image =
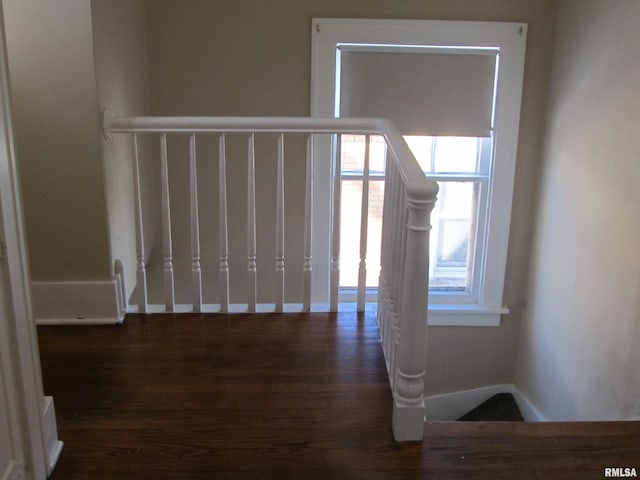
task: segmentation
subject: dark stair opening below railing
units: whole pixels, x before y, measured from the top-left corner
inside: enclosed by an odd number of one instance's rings
[[[524,420],[512,394],[508,393],[500,393],[493,396],[458,419],[458,421],[500,421],[523,422]]]

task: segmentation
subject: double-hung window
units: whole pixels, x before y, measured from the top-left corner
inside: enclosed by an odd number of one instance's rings
[[[499,325],[500,315],[508,311],[502,300],[516,155],[526,31],[525,24],[481,22],[410,21],[314,19],[312,33],[312,115],[323,117],[384,117],[395,122],[425,173],[439,183],[440,191],[431,219],[430,262],[429,325]],[[360,209],[364,171],[365,142],[369,142],[369,160],[368,265],[374,266],[379,258],[385,164],[385,144],[379,136],[341,135],[340,155],[331,166],[318,165],[314,172],[315,182],[327,186],[334,177],[341,183],[340,287],[342,299],[348,301],[355,290],[358,272]],[[367,268],[367,286],[373,297],[377,288],[378,270]],[[315,204],[320,222],[329,215],[322,212],[331,203],[319,195]],[[319,236],[316,228],[316,248],[326,249],[331,238]],[[323,284],[326,265],[314,265],[318,281]]]

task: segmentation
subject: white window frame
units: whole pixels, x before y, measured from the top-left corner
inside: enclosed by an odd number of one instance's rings
[[[509,312],[502,301],[507,255],[518,136],[527,26],[523,23],[407,20],[333,19],[312,19],[311,98],[311,116],[316,117],[335,117],[336,52],[339,44],[440,46],[496,48],[499,53],[499,67],[496,81],[497,91],[494,116],[493,141],[494,155],[489,179],[488,204],[483,252],[475,252],[480,255],[477,290],[472,297],[460,296],[458,301],[450,295],[446,296],[430,293],[428,324],[447,326],[499,326],[501,315]],[[330,222],[330,191],[333,167],[330,162],[314,162],[315,197],[314,202],[314,285],[312,294],[314,302],[326,303],[328,293],[330,246],[330,233],[326,227]],[[318,141],[315,146],[317,158],[326,158],[330,148],[329,142]]]

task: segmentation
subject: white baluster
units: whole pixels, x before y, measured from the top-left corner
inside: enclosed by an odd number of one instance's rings
[[[247,239],[248,261],[248,312],[255,312],[257,301],[257,281],[256,250],[256,225],[255,202],[255,135],[251,133],[248,143],[248,149],[247,198]]]
[[[191,195],[190,199],[191,221],[192,278],[193,308],[194,312],[200,312],[202,305],[202,292],[201,275],[200,252],[199,229],[198,201],[196,151],[196,138],[194,133],[190,137],[190,179]]]
[[[370,151],[370,135],[365,135],[365,151],[363,171],[361,210],[360,243],[360,258],[358,274],[357,303],[357,312],[364,312],[366,300],[366,257],[367,251],[369,196],[369,173]]]
[[[162,194],[162,217],[163,239],[164,269],[164,290],[165,308],[167,312],[173,312],[175,303],[174,288],[174,278],[172,249],[171,226],[169,189],[169,180],[167,154],[167,139],[166,134],[162,134],[160,138],[161,142],[161,172]]]
[[[119,313],[123,315],[126,314],[128,307],[127,291],[125,273],[125,268],[123,263],[120,259],[116,258],[114,261],[114,276],[117,289],[117,298]]]
[[[400,242],[402,224],[401,223],[400,213],[404,207],[401,199],[400,178],[398,172],[394,169],[392,181],[394,196],[393,205],[394,219],[392,247],[392,262],[393,268],[392,291],[392,296],[393,300],[396,305],[399,303],[397,297],[400,282],[398,276],[398,270],[397,266],[400,259],[400,252],[399,248]]]
[[[394,215],[393,174],[395,167],[389,160],[386,165],[385,182],[385,214],[383,217],[383,237],[384,241],[383,264],[381,275],[383,282],[384,289],[382,301],[384,302],[382,315],[384,320],[381,334],[383,350],[385,352],[385,356],[388,372],[391,373],[390,364],[390,338],[393,310],[391,294],[393,265],[392,263],[393,243],[393,238],[395,222]]]
[[[397,247],[399,260],[396,265],[398,280],[398,287],[396,299],[396,319],[394,341],[394,348],[395,352],[392,358],[392,367],[394,374],[394,386],[396,384],[398,371],[397,366],[397,360],[400,348],[401,330],[401,320],[405,307],[404,303],[405,299],[405,289],[415,289],[415,285],[405,283],[405,270],[407,266],[407,235],[408,213],[406,195],[406,191],[403,183],[399,181],[401,196],[399,200],[401,207],[399,211],[400,224],[399,231],[400,235],[399,246]]]
[[[389,185],[384,185],[390,189],[389,197],[391,201],[390,210],[393,212],[391,216],[391,229],[389,251],[389,297],[387,331],[386,335],[387,349],[387,361],[392,389],[394,384],[395,374],[395,355],[396,349],[398,320],[396,296],[398,285],[397,268],[400,233],[397,231],[401,228],[400,219],[398,213],[402,206],[399,201],[400,179],[395,164],[389,171]]]
[[[303,281],[303,312],[310,312],[311,308],[311,284],[312,262],[312,217],[313,213],[312,209],[313,197],[313,135],[309,135],[307,142],[307,148],[305,202],[304,246]]]
[[[381,250],[378,301],[377,316],[378,328],[380,333],[382,346],[387,358],[388,352],[386,347],[387,337],[387,324],[389,320],[388,310],[389,306],[388,281],[389,257],[389,249],[391,233],[391,218],[392,212],[390,208],[391,200],[390,172],[396,167],[391,163],[392,161],[389,150],[386,151],[385,172],[385,178],[381,241]]]
[[[140,184],[139,158],[138,141],[138,137],[135,133],[133,136],[133,165],[134,187],[135,209],[136,254],[137,260],[137,269],[136,273],[137,281],[137,294],[138,312],[142,313],[147,312],[148,305],[147,294],[147,286],[144,243],[143,220]]]
[[[284,148],[284,135],[282,134],[278,137],[277,152],[277,165],[276,220],[276,246],[275,285],[276,289],[275,296],[275,312],[282,312],[284,303],[284,286],[285,274],[284,251],[284,238],[285,234],[284,223]]]
[[[402,197],[401,182],[398,170],[395,167],[392,171],[392,195],[393,201],[392,205],[393,217],[392,246],[391,263],[392,267],[391,276],[390,305],[390,317],[388,341],[389,361],[392,388],[395,383],[395,370],[397,345],[399,337],[398,311],[399,305],[398,295],[401,283],[399,275],[400,247],[403,226],[400,213],[404,208],[404,201]]]
[[[226,179],[226,159],[225,136],[223,133],[219,138],[219,258],[220,256],[219,273],[220,309],[221,313],[227,313],[229,306],[229,267],[228,244],[227,198]]]
[[[340,256],[341,214],[341,153],[342,135],[334,135],[334,163],[333,186],[332,219],[332,225],[331,229],[332,235],[330,275],[330,312],[338,312],[339,294]]]

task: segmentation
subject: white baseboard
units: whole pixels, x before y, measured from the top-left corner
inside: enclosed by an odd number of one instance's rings
[[[121,323],[124,317],[121,307],[119,284],[115,279],[111,281],[74,282],[32,282],[32,298],[34,310],[34,316],[38,325],[106,324],[112,324]]]
[[[58,439],[58,435],[53,397],[49,396],[44,396],[45,401],[42,415],[43,419],[44,441],[46,450],[46,454],[48,462],[48,472],[51,473],[56,465],[62,451],[63,446],[63,442]]]
[[[511,384],[501,384],[478,388],[430,396],[425,398],[425,416],[427,421],[452,421],[457,419],[488,399],[494,395],[500,393],[510,393],[511,389]]]
[[[532,422],[543,422],[548,420],[545,417],[539,410],[524,394],[516,385],[512,384],[511,386],[512,388],[511,392],[525,421]]]
[[[493,396],[499,393],[511,393],[513,396],[525,420],[530,422],[539,421],[546,421],[539,411],[514,384],[509,383],[488,386],[472,389],[425,397],[425,418],[429,421],[454,421]]]
[[[285,303],[283,306],[283,313],[299,313],[303,312],[303,303]],[[232,314],[239,313],[247,313],[248,304],[230,303],[228,309],[228,313]],[[256,306],[256,313],[275,313],[275,304],[271,303],[258,303]],[[179,303],[174,305],[173,313],[189,313],[193,312],[193,305]],[[357,307],[356,303],[339,303],[338,308],[338,312],[344,312],[353,313],[357,312]],[[311,306],[311,312],[328,313],[330,312],[329,304],[323,303],[313,303]],[[220,304],[202,304],[201,309],[201,313],[220,313]],[[147,307],[147,313],[167,313],[164,304],[149,304]],[[377,304],[373,303],[365,303],[365,312],[375,313],[377,309]],[[130,304],[127,307],[129,313],[138,313],[138,308],[137,304]]]

